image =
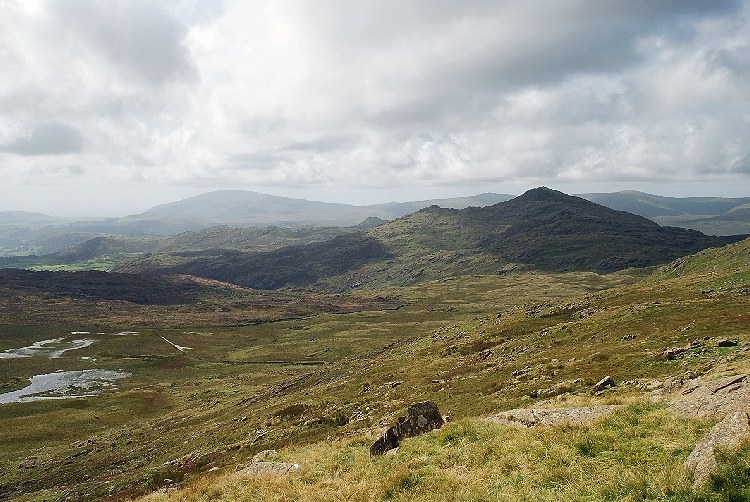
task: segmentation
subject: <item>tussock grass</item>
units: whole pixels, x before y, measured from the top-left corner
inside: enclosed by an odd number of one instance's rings
[[[301,463],[303,474],[278,477],[243,478],[231,473],[215,478],[206,478],[181,491],[154,494],[144,499],[151,502],[175,500],[188,502],[210,500],[324,501],[441,500],[449,501],[582,500],[712,500],[717,493],[693,488],[689,472],[682,465],[694,444],[711,424],[704,421],[692,421],[676,418],[662,407],[647,402],[627,406],[609,418],[589,426],[523,429],[494,424],[478,419],[466,419],[447,424],[440,430],[405,441],[395,455],[371,458],[368,449],[372,438],[368,437],[289,448],[278,453],[278,460]],[[724,476],[735,483],[748,475],[746,468],[740,475],[730,470]]]

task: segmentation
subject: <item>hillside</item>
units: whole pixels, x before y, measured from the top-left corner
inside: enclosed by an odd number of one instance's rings
[[[750,203],[750,197],[736,198],[706,197],[686,197],[682,198],[658,196],[637,191],[630,190],[611,193],[589,193],[578,195],[583,198],[610,208],[650,218],[669,216],[693,217],[719,215],[739,206]]]
[[[134,274],[120,274],[95,271],[63,272],[33,271],[13,269],[1,269],[0,274],[0,288],[32,295],[50,295],[65,296],[90,300],[120,300],[140,304],[175,304],[191,302],[208,293],[210,289],[195,279],[180,277],[151,277]]]
[[[467,207],[471,205],[485,205],[508,199],[513,196],[498,194],[481,194],[476,196],[456,198],[398,203],[394,202],[367,206],[357,206],[346,204],[328,203],[268,195],[250,191],[230,190],[221,190],[154,207],[143,213],[122,218],[119,223],[143,221],[192,222],[197,226],[221,225],[234,226],[261,226],[274,225],[279,226],[302,225],[353,226],[371,216],[389,220],[437,203],[446,207]]]
[[[609,272],[631,267],[653,266],[704,249],[737,241],[741,237],[710,237],[695,231],[661,226],[645,218],[605,207],[546,188],[537,188],[511,200],[482,208],[448,209],[432,206],[365,232],[310,245],[259,253],[228,253],[218,257],[176,258],[154,256],[141,259],[122,267],[120,271],[193,274],[256,288],[274,288],[284,286],[316,286],[337,290],[349,289],[351,285],[366,286],[401,284],[465,274],[497,273],[510,264],[529,266],[548,271],[586,271]]]
[[[750,234],[750,222],[740,216],[741,208],[750,202],[750,198],[691,197],[681,198],[657,196],[635,191],[622,191],[613,193],[600,193],[582,194],[581,197],[614,209],[621,210],[649,218],[662,225],[693,229],[709,235],[723,235]],[[740,213],[733,213],[739,209]]]
[[[166,237],[217,226],[230,227],[265,227],[290,228],[302,226],[327,227],[330,233],[334,227],[357,226],[369,218],[394,219],[433,204],[449,207],[463,207],[492,204],[513,197],[509,195],[487,193],[474,196],[399,203],[395,202],[368,206],[360,206],[310,201],[237,190],[223,190],[209,193],[154,207],[141,214],[89,221],[70,221],[31,213],[11,212],[0,213],[0,256],[45,255],[71,251],[73,247],[99,237]],[[149,246],[144,246],[143,252],[151,251]],[[306,242],[304,238],[289,243]]]
[[[185,274],[219,280],[259,289],[276,289],[286,287],[308,287],[325,278],[339,276],[373,261],[381,261],[389,259],[392,255],[376,239],[361,233],[353,233],[339,236],[327,241],[304,245],[287,246],[273,251],[249,253],[245,252],[224,252],[216,256],[202,256],[198,257],[162,255],[148,256],[134,261],[118,269],[125,272]]]
[[[59,223],[65,221],[63,218],[58,218],[44,214],[31,212],[19,211],[0,211],[0,227],[9,226],[34,227],[42,225],[47,225],[55,223]]]
[[[73,355],[33,363],[43,371],[82,368],[81,356],[97,358],[97,367],[118,368],[133,374],[96,398],[12,404],[0,406],[0,424],[6,432],[0,443],[1,495],[8,498],[97,500],[111,496],[120,501],[151,492],[149,500],[381,500],[624,500],[637,494],[640,500],[738,500],[747,488],[747,449],[732,449],[721,459],[719,476],[706,487],[693,487],[689,470],[682,465],[697,442],[719,418],[687,418],[676,416],[667,405],[651,402],[647,393],[696,376],[714,379],[750,371],[747,355],[747,262],[750,239],[671,263],[643,282],[634,271],[603,275],[587,272],[550,273],[518,271],[488,276],[464,276],[382,291],[401,296],[401,309],[330,315],[248,326],[169,329],[169,323],[181,321],[180,316],[163,316],[157,328],[134,324],[102,325],[90,337],[97,342]],[[415,401],[433,400],[453,420],[438,431],[407,439],[395,454],[371,459],[368,446]],[[624,405],[610,417],[588,425],[565,425],[528,429],[487,422],[484,418],[512,408],[548,408],[607,404]],[[272,448],[278,452],[263,454],[271,461],[300,463],[300,474],[249,478],[236,470],[251,464],[255,454]],[[36,327],[0,326],[0,349],[23,346],[51,336],[49,324]],[[10,358],[0,368],[0,384],[24,379],[29,373]],[[616,385],[596,395],[591,387],[608,374]],[[65,329],[90,329],[85,316]],[[140,332],[131,336],[111,336],[113,328]],[[661,355],[674,346],[680,349],[673,359]],[[737,346],[719,347],[721,339],[736,340]],[[178,351],[163,338],[190,351]],[[81,478],[81,472],[96,472],[96,476]],[[268,295],[262,303],[276,305]]]

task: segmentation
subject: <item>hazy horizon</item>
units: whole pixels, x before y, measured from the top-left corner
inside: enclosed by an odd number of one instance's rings
[[[302,193],[296,194],[292,192],[278,193],[240,188],[218,188],[191,193],[175,198],[164,198],[163,191],[155,195],[153,203],[140,206],[133,204],[131,210],[126,210],[121,212],[99,213],[94,209],[90,213],[42,211],[22,207],[8,208],[0,205],[0,212],[20,211],[43,214],[49,216],[71,219],[92,219],[115,218],[139,214],[157,206],[174,202],[216,191],[240,190],[296,199],[328,203],[348,204],[354,206],[367,206],[379,204],[406,202],[415,202],[438,199],[445,199],[476,196],[485,193],[493,193],[517,196],[530,189],[544,186],[573,195],[600,193],[609,193],[625,191],[636,191],[653,195],[667,197],[720,197],[735,198],[748,197],[741,192],[737,195],[719,195],[711,194],[677,195],[649,192],[646,187],[636,188],[632,187],[613,190],[566,190],[560,187],[541,185],[527,187],[519,191],[507,191],[487,190],[471,192],[465,192],[456,191],[452,193],[436,191],[435,195],[420,197],[410,197],[406,195],[398,198],[382,199],[374,199],[370,202],[365,202],[355,197],[349,198],[345,197],[337,198],[334,193],[330,198],[326,198],[326,192],[317,192],[321,197],[306,196]]]

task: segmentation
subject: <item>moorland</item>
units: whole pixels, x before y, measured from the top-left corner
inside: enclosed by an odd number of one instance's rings
[[[683,462],[721,416],[677,416],[667,401],[651,399],[669,381],[711,380],[750,371],[750,240],[746,235],[714,236],[686,228],[666,227],[641,216],[540,187],[518,197],[411,208],[403,214],[358,214],[347,228],[330,219],[293,226],[234,226],[223,220],[174,235],[116,232],[96,235],[67,227],[57,237],[68,246],[45,255],[7,256],[0,274],[0,393],[6,395],[26,387],[33,376],[103,371],[118,372],[118,380],[72,385],[58,392],[0,405],[0,498],[27,500],[477,500],[747,500],[750,496],[750,446],[744,442],[719,451],[717,468],[706,483],[693,484],[692,471]],[[411,403],[430,400],[451,420],[438,430],[404,441],[395,454],[371,458],[369,446]],[[486,417],[515,408],[552,408],[619,404],[615,413],[596,422],[526,429],[490,422]],[[617,200],[644,200],[662,212],[714,218],[748,203],[743,200],[661,200],[629,192]],[[299,473],[244,477],[240,471],[264,450],[274,461],[300,464]],[[49,220],[35,218],[36,231],[49,232]],[[182,203],[180,219],[187,222],[191,205]],[[593,390],[606,375],[614,385]]]

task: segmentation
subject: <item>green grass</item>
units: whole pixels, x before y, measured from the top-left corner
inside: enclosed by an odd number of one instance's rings
[[[528,430],[493,424],[474,419],[466,419],[446,425],[441,430],[406,440],[394,456],[369,457],[369,437],[287,448],[278,454],[277,460],[300,463],[304,469],[300,476],[244,479],[234,474],[226,474],[216,479],[207,479],[171,496],[153,495],[146,500],[350,500],[355,501],[408,500],[485,501],[510,500],[699,500],[704,492],[694,488],[682,463],[708,424],[676,419],[666,410],[650,404],[635,404],[602,421],[586,428],[566,426]]]

